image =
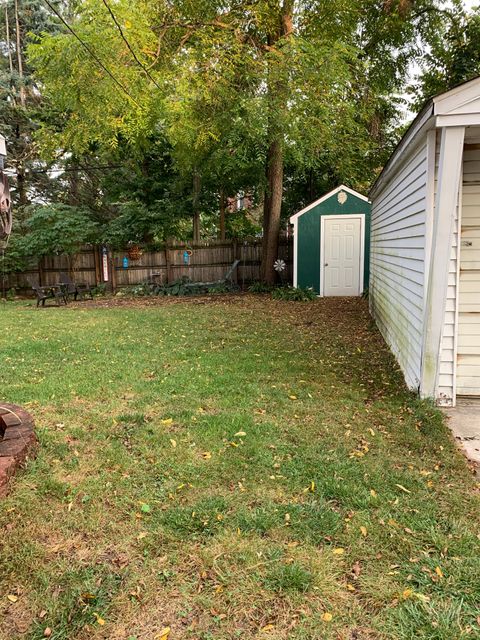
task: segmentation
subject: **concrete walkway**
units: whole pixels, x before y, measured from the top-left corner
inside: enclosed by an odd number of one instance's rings
[[[458,398],[456,407],[451,409],[443,409],[448,419],[447,423],[456,438],[462,446],[468,458],[474,462],[480,465],[480,399]]]

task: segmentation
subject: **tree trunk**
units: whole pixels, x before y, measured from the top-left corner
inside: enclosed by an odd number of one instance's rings
[[[285,113],[288,97],[288,73],[277,75],[269,70],[267,82],[268,86],[270,115],[268,119],[269,139],[270,143],[267,156],[267,190],[264,200],[263,235],[263,251],[261,269],[262,280],[269,284],[275,284],[276,274],[273,264],[278,257],[278,248],[283,185],[283,127],[281,114]],[[272,48],[283,38],[291,37],[293,30],[293,16],[294,0],[283,0],[277,26],[268,36],[268,43]]]
[[[18,204],[20,208],[29,204],[24,169],[22,164],[18,164],[16,169],[16,173],[18,200]]]
[[[274,263],[278,256],[278,251],[280,224],[283,184],[283,153],[282,140],[278,138],[272,142],[269,151],[268,176],[268,199],[269,203],[266,233],[264,229],[264,235],[262,263],[262,273],[264,281],[268,284],[274,284],[276,279],[276,273],[274,267]]]
[[[68,177],[69,186],[68,187],[68,204],[72,206],[76,206],[80,203],[79,190],[79,183],[78,162],[74,156],[68,164],[68,167],[70,170]]]
[[[226,202],[225,193],[223,187],[221,187],[219,195],[219,210],[220,214],[219,227],[219,237],[222,241],[226,239],[225,221],[226,206]]]
[[[20,28],[20,23],[18,9],[18,0],[15,0],[14,6],[15,12],[16,38],[16,48],[18,72],[20,84],[19,95],[20,93],[20,104],[24,109],[26,105],[26,95],[24,83],[23,67],[22,52],[22,48]]]
[[[197,243],[200,239],[200,209],[199,205],[200,191],[201,185],[200,176],[195,169],[193,177],[193,240]]]
[[[12,78],[13,76],[13,63],[11,46],[10,35],[10,31],[8,11],[8,6],[6,3],[5,8],[5,17],[6,39],[6,43],[8,55],[9,63],[9,69]]]

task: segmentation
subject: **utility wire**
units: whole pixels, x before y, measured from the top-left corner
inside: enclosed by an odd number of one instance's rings
[[[148,68],[140,61],[125,35],[124,30],[123,30],[114,13],[107,1],[108,0],[102,0],[118,30],[122,38],[137,64],[158,89],[161,89],[160,85],[159,85],[150,73]]]
[[[79,42],[100,67],[108,74],[115,83],[127,96],[136,106],[140,108],[139,104],[126,88],[103,63],[93,50],[74,30],[65,20],[55,7],[51,4],[49,0],[44,0],[45,3],[71,33]]]

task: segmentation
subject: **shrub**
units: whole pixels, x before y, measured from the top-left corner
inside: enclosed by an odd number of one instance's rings
[[[299,301],[311,301],[316,299],[317,295],[315,291],[311,288],[301,288],[289,286],[284,287],[279,287],[273,290],[272,295],[273,298],[278,300]]]
[[[248,291],[252,293],[270,293],[275,288],[271,285],[269,285],[260,281],[256,281],[258,282],[254,282],[248,287]]]

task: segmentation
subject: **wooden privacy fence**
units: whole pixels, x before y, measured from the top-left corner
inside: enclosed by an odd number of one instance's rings
[[[223,279],[228,269],[237,258],[240,262],[235,277],[240,286],[260,279],[260,266],[262,254],[262,239],[246,240],[212,240],[194,243],[169,242],[161,251],[145,251],[135,260],[129,258],[127,252],[110,252],[98,247],[84,248],[78,255],[75,261],[75,276],[77,280],[91,285],[106,284],[112,289],[139,284],[156,275],[157,282],[170,283],[184,276],[193,281],[209,282]],[[69,262],[66,256],[47,256],[38,261],[32,260],[25,272],[10,274],[6,277],[5,288],[9,289],[13,287],[19,292],[28,292],[33,284],[48,285],[61,282],[61,272],[68,272]],[[281,237],[279,248],[279,257],[285,261],[287,266],[283,276],[286,282],[292,281],[293,245],[291,239]]]

